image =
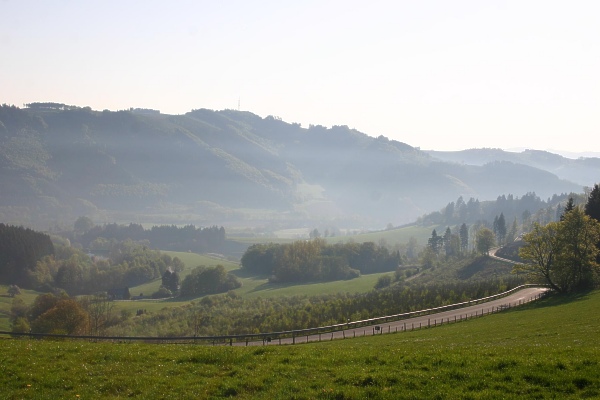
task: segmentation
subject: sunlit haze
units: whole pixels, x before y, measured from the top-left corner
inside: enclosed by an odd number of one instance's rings
[[[600,23],[600,2],[594,1],[300,1],[56,1],[0,0],[0,103],[20,105],[40,100],[111,110],[133,107],[152,108],[168,114],[182,114],[194,109],[238,109],[307,125],[346,125],[373,136],[383,135],[422,149],[455,150],[478,147],[547,149],[576,152],[600,152]]]

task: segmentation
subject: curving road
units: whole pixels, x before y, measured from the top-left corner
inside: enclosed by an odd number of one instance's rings
[[[249,346],[255,345],[295,344],[349,338],[379,334],[415,330],[456,322],[497,312],[507,308],[521,305],[539,298],[549,289],[545,288],[525,288],[505,297],[480,304],[452,310],[377,325],[328,333],[300,336],[289,338],[274,339],[270,341],[241,342],[233,343],[233,345]]]
[[[488,254],[491,258],[512,264],[520,264],[519,262],[503,258],[500,257],[496,255],[496,252],[501,248],[499,247],[495,247],[497,248],[492,248],[488,253]]]

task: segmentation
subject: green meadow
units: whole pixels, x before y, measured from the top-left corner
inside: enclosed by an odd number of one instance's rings
[[[225,269],[237,276],[242,283],[242,287],[234,291],[238,294],[245,297],[270,297],[304,295],[318,295],[326,293],[364,293],[372,290],[380,276],[393,273],[382,273],[365,275],[351,280],[346,280],[297,284],[270,283],[267,276],[251,276],[244,273],[240,268],[239,263],[215,257],[193,253],[164,251],[173,257],[177,256],[185,263],[186,267],[180,274],[181,281],[198,265],[210,266],[223,265]],[[182,305],[188,303],[190,299],[151,300],[147,299],[132,301],[120,301],[115,303],[117,311],[123,309],[134,311],[138,309],[144,309],[148,311],[154,311],[166,307]],[[142,294],[149,296],[159,288],[162,280],[158,279],[129,289],[133,297]]]
[[[600,291],[578,296],[552,296],[532,304],[482,318],[425,330],[327,342],[280,346],[242,347],[129,343],[94,343],[79,341],[0,339],[0,384],[4,399],[129,398],[152,398],[171,399],[194,398],[287,399],[511,399],[598,398],[600,394],[600,350],[599,331]]]

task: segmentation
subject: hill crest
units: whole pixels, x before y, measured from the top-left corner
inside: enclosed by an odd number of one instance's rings
[[[325,127],[313,124],[307,128],[270,116],[263,118],[249,112],[199,109],[182,115],[173,115],[127,111],[95,111],[85,107],[21,108],[3,105],[0,110],[0,218],[6,222],[46,228],[57,221],[74,221],[78,216],[86,215],[98,222],[130,221],[154,223],[192,223],[202,225],[300,226],[328,220],[343,226],[379,227],[410,222],[427,212],[438,209],[457,197],[489,199],[508,193],[519,195],[534,192],[543,197],[562,192],[581,191],[580,184],[569,182],[537,166],[506,160],[484,165],[461,164],[381,136],[375,138],[345,126]],[[597,172],[594,160],[587,160]]]

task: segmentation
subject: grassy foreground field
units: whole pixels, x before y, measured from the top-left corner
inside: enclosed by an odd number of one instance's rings
[[[600,397],[600,346],[599,333],[600,291],[578,297],[551,297],[533,304],[483,318],[421,331],[292,346],[242,347],[209,347],[189,345],[116,344],[75,341],[43,341],[0,339],[0,385],[4,399],[106,398],[189,398],[340,399],[378,398],[387,399],[408,399],[595,398]]]

